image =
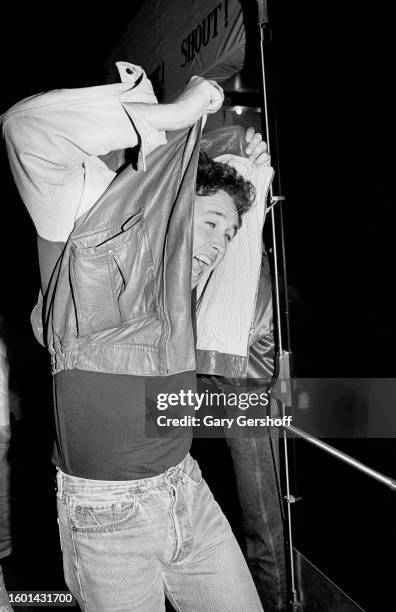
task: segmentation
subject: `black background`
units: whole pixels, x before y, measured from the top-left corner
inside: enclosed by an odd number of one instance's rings
[[[391,129],[393,116],[390,98],[393,78],[391,2],[327,3],[310,1],[302,3],[274,1],[271,14],[272,32],[271,69],[277,104],[280,168],[286,201],[286,247],[291,295],[292,346],[296,371],[300,377],[395,377],[394,348],[393,255],[394,234],[393,215],[394,141]],[[20,396],[25,415],[14,446],[13,492],[18,503],[14,510],[15,549],[24,588],[51,589],[59,583],[61,574],[53,512],[52,470],[48,460],[51,444],[49,379],[45,379],[46,355],[33,341],[28,318],[36,297],[38,278],[33,227],[19,200],[2,153],[1,311],[9,323],[14,388]],[[395,555],[394,493],[311,449],[297,443],[298,489],[304,500],[295,507],[297,541],[301,549],[367,610],[390,609],[392,573],[386,557]],[[1,113],[22,97],[53,88],[86,86],[104,82],[103,65],[108,54],[140,3],[81,11],[84,5],[22,6],[15,4],[3,9],[1,48]],[[340,448],[395,478],[394,440],[335,441]]]

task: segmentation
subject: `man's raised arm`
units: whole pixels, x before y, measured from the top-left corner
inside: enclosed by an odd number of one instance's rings
[[[3,131],[11,167],[16,185],[40,235],[50,240],[61,240],[72,230],[76,216],[80,214],[100,196],[112,178],[112,174],[100,161],[91,159],[119,149],[125,149],[140,144],[144,155],[166,141],[164,130],[176,130],[191,125],[205,113],[215,112],[221,107],[223,100],[222,90],[213,82],[194,76],[177,99],[167,105],[157,104],[151,85],[141,69],[137,68],[142,76],[136,83],[120,83],[90,88],[57,90],[31,97],[18,103],[2,116]],[[90,172],[101,173],[102,181],[96,180],[97,192],[90,194],[87,202],[87,163],[90,158]],[[62,224],[61,233],[55,229]]]
[[[167,131],[178,130],[193,124],[205,114],[209,114],[217,112],[221,107],[224,99],[223,90],[214,82],[194,75],[190,80],[181,94],[172,103],[155,105],[135,104],[135,106],[147,120],[151,122],[157,129]]]

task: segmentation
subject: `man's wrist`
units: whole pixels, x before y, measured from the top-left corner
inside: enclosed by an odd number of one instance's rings
[[[185,118],[185,115],[177,102],[171,102],[173,103],[161,104],[155,104],[135,103],[134,106],[135,110],[147,121],[155,128],[161,131],[173,131],[187,127],[188,123]]]

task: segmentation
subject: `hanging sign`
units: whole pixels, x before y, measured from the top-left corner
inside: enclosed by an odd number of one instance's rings
[[[118,75],[115,65],[116,61],[128,61],[142,66],[152,81],[157,96],[162,102],[171,99],[181,91],[192,75],[199,75],[222,82],[241,69],[244,61],[245,37],[241,5],[238,0],[192,0],[188,2],[184,0],[146,0],[132,22],[127,28],[107,59],[106,66],[107,83],[118,80]]]

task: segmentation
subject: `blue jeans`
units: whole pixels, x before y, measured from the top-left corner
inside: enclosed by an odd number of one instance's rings
[[[66,583],[84,611],[121,612],[159,612],[165,609],[165,593],[176,610],[203,612],[249,612],[262,611],[260,600],[243,556],[227,521],[202,477],[197,462],[189,454],[181,463],[158,476],[141,480],[123,481],[102,481],[77,478],[58,471],[58,512],[61,542]]]

